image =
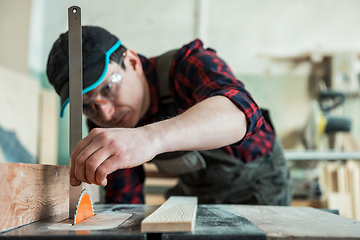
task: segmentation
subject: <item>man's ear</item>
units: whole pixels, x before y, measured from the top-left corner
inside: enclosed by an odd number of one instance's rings
[[[126,50],[126,55],[125,59],[126,59],[130,67],[136,71],[136,72],[141,73],[142,73],[143,69],[142,70],[142,65],[141,61],[139,57],[133,50],[129,49]]]

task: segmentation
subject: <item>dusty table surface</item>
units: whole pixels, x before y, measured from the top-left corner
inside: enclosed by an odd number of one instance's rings
[[[68,213],[59,214],[15,229],[4,233],[0,234],[0,239],[102,239],[190,239],[239,239],[262,240],[266,240],[266,234],[238,212],[231,205],[198,205],[194,232],[144,233],[141,232],[141,221],[149,215],[159,207],[154,205],[120,205],[94,205],[95,213],[101,213],[105,211],[112,211],[122,213],[130,213],[133,215],[116,228],[103,230],[83,230],[79,231],[59,230],[54,230],[49,227],[60,222],[68,217]]]
[[[232,205],[236,210],[266,233],[268,239],[310,239],[314,239],[318,240],[322,239],[326,240],[339,239],[360,239],[360,221],[347,218],[322,210],[309,207],[291,207],[269,206],[258,206]]]
[[[314,239],[318,240],[347,239],[360,239],[360,222],[355,220],[346,218],[321,210],[308,207],[289,207],[267,206],[233,205],[198,205],[194,232],[144,233],[141,232],[141,221],[149,215],[159,207],[155,205],[94,205],[95,212],[98,213],[109,211],[120,213],[130,213],[133,215],[116,228],[104,230],[87,230],[83,231],[53,230],[49,227],[67,218],[69,213],[59,214],[0,234],[0,240],[5,239],[106,239],[186,239],[202,239],[206,240],[217,239],[249,239],[253,240],[270,239],[279,239],[283,240],[292,239]]]

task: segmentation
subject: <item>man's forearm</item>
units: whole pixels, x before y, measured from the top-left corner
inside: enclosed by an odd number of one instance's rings
[[[71,184],[75,186],[81,181],[83,182],[100,184],[104,186],[107,184],[107,175],[118,169],[131,168],[150,160],[158,154],[165,152],[177,151],[204,150],[217,148],[231,144],[240,140],[244,137],[246,130],[246,119],[244,113],[237,108],[228,98],[221,96],[216,96],[207,99],[197,104],[185,112],[171,119],[151,124],[138,128],[95,128],[84,138],[78,143],[71,156],[70,174]]]
[[[219,148],[236,142],[242,139],[246,132],[247,125],[245,115],[240,109],[227,98],[223,96],[214,96],[203,101],[195,105],[185,112],[173,118],[145,126],[145,129],[153,133],[154,146],[158,153],[174,151],[206,150],[210,149]]]

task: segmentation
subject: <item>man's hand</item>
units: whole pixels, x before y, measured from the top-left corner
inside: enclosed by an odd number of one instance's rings
[[[247,123],[244,113],[233,104],[228,98],[221,96],[215,96],[206,99],[192,107],[183,113],[173,118],[157,122],[137,128],[112,128],[104,129],[100,128],[94,129],[83,139],[77,145],[72,154],[70,161],[70,181],[73,186],[79,185],[80,181],[88,183],[92,183],[105,186],[107,182],[106,176],[118,169],[131,168],[142,164],[152,159],[158,154],[165,152],[178,151],[182,151],[205,150],[219,148],[236,142],[242,139],[246,133]]]
[[[83,182],[91,184],[103,185],[104,187],[107,183],[107,175],[119,169],[130,168],[140,165],[147,161],[151,160],[155,155],[154,148],[154,141],[151,140],[151,136],[144,128],[137,128],[133,129],[129,128],[95,128],[83,139],[78,143],[71,156],[70,163],[70,181],[71,185],[76,186]]]

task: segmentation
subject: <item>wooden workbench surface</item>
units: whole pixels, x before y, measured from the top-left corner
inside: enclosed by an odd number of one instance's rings
[[[140,227],[142,220],[158,208],[158,206],[152,205],[95,205],[95,212],[113,211],[134,214],[117,228],[106,230],[76,231],[58,231],[49,229],[48,227],[68,217],[67,213],[61,214],[0,234],[0,240],[8,238],[11,239],[37,239],[41,238],[52,239],[78,239],[82,238],[91,239],[103,239],[107,238],[116,239],[220,239],[251,239],[255,240],[276,239],[314,239],[318,240],[323,239],[329,240],[334,239],[360,239],[360,222],[358,221],[346,218],[318,209],[303,207],[285,207],[263,206],[233,205],[198,205],[198,209],[196,219],[194,232],[170,233],[142,233]]]
[[[360,222],[352,219],[346,218],[340,216],[326,211],[308,207],[296,207],[260,206],[232,205],[236,210],[267,234],[268,239],[291,239],[295,238],[302,239],[324,239],[328,240],[349,238],[354,239],[360,239]]]

